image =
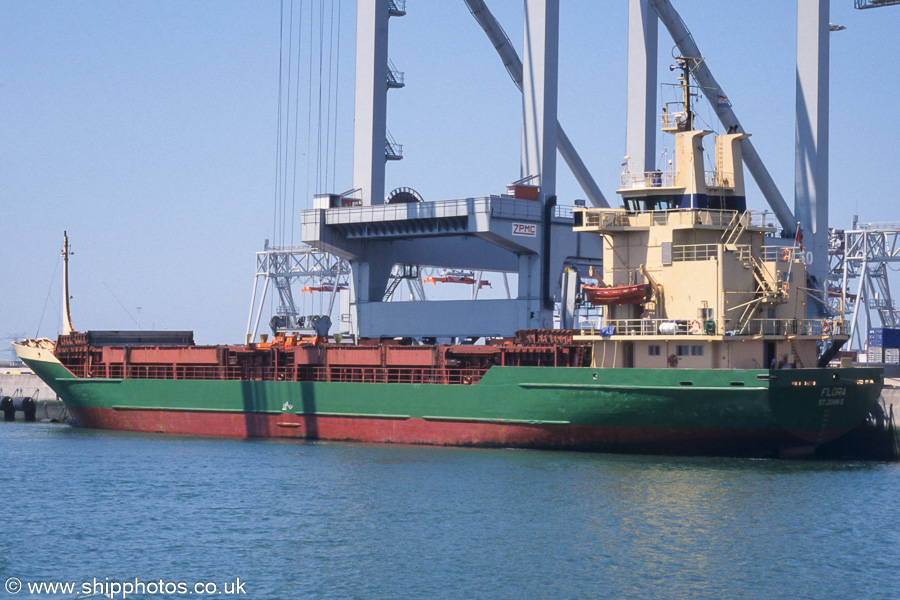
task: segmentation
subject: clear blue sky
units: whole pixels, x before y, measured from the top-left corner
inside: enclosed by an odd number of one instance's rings
[[[36,1],[0,2],[0,166],[3,256],[0,260],[0,337],[22,334],[55,337],[59,327],[59,249],[63,230],[68,230],[75,252],[71,279],[75,326],[84,329],[158,328],[193,330],[199,343],[240,343],[246,326],[256,251],[274,234],[281,10],[279,1]],[[388,128],[404,149],[405,160],[387,165],[387,187],[412,186],[428,200],[496,194],[518,176],[520,99],[499,60],[462,1],[408,0],[406,17],[391,20],[390,58],[406,76],[406,89],[390,91]],[[900,7],[856,11],[851,0],[833,0],[831,21],[848,27],[831,37],[831,225],[846,228],[854,212],[864,221],[900,221],[895,175],[898,153],[892,124],[900,86]],[[785,0],[732,1],[674,0],[785,198],[793,205],[796,4]],[[613,198],[624,152],[626,1],[562,0],[559,118],[606,195]],[[323,131],[332,132],[319,155],[314,138],[307,147],[306,122],[318,120],[318,49],[314,55],[312,87],[303,54],[296,192],[291,195],[298,211],[316,187],[315,164],[327,164],[337,192],[350,188],[355,1],[324,0],[327,49],[323,55]],[[521,0],[487,2],[517,46],[521,40]],[[560,159],[558,194],[563,204],[584,196]],[[300,48],[319,35],[319,16],[305,0]],[[660,82],[668,81],[672,42],[660,26]],[[749,190],[751,208],[767,208],[755,189]],[[328,26],[340,8],[340,32]],[[340,67],[328,85],[328,56],[335,68]]]

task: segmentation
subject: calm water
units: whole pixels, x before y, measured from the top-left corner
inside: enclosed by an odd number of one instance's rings
[[[477,450],[205,439],[78,430],[61,425],[0,424],[0,577],[31,581],[114,581],[215,582],[220,589],[240,576],[246,598],[426,599],[742,598],[900,598],[900,464],[661,458],[525,451]],[[29,595],[27,589],[14,596],[2,590],[1,598],[75,597],[79,594]],[[171,598],[175,593],[132,597]]]

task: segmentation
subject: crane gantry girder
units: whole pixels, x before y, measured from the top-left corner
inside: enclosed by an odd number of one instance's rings
[[[257,253],[253,290],[247,328],[248,341],[256,337],[261,319],[261,315],[270,283],[274,286],[278,294],[279,303],[276,314],[295,320],[300,314],[293,297],[293,286],[297,284],[320,286],[327,281],[331,292],[328,304],[327,316],[331,314],[336,292],[349,286],[350,270],[348,262],[341,258],[306,245],[296,246],[269,246],[267,240],[263,251]],[[256,302],[258,281],[264,279],[264,285],[258,305]]]
[[[854,0],[854,7],[857,9],[867,9],[900,4],[900,0]]]
[[[872,325],[870,310],[875,311],[882,327],[894,328],[900,325],[900,307],[894,306],[888,272],[897,268],[889,265],[900,263],[900,223],[856,224],[850,231],[831,230],[832,283],[829,287],[829,299],[837,302],[831,305],[850,322],[851,347],[862,351],[866,332]],[[865,324],[861,333],[858,324],[861,318]]]

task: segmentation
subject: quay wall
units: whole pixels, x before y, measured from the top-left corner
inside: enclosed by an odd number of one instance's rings
[[[34,399],[37,406],[36,419],[50,419],[60,421],[68,421],[68,415],[63,404],[58,398],[55,392],[26,367],[0,367],[0,396],[26,396]],[[23,418],[20,412],[17,416],[17,421]]]

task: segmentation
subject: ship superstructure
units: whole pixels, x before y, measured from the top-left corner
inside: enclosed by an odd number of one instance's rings
[[[622,174],[623,209],[575,208],[575,231],[596,233],[603,238],[603,268],[597,285],[584,286],[590,300],[607,305],[605,320],[576,339],[592,341],[594,366],[658,368],[675,367],[757,369],[777,366],[816,367],[821,343],[846,340],[842,320],[807,318],[806,267],[802,250],[793,240],[776,237],[777,229],[772,214],[746,211],[740,144],[746,133],[732,133],[716,136],[711,144],[715,158],[711,170],[705,166],[703,145],[713,132],[679,126],[692,121],[679,111],[662,113],[662,128],[675,134],[675,166],[672,170]],[[610,301],[621,289],[622,301]]]

